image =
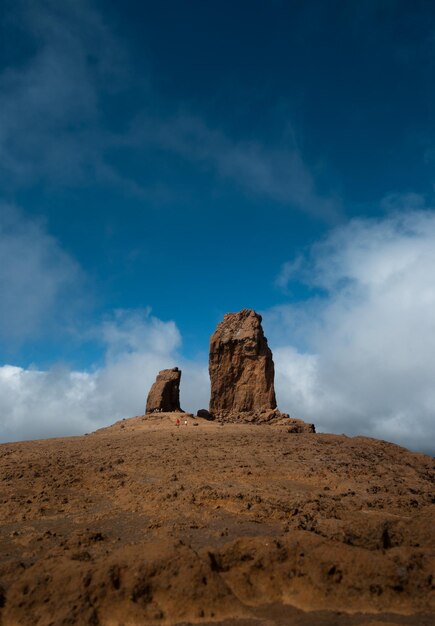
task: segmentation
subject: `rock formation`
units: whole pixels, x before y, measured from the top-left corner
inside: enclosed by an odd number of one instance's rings
[[[228,313],[217,327],[210,341],[209,369],[211,384],[210,412],[217,417],[224,418],[241,414],[252,415],[276,409],[276,401],[274,387],[274,365],[271,352],[261,326],[262,317],[252,310],[245,309],[237,313]]]
[[[156,379],[149,392],[146,404],[146,413],[152,413],[158,411],[166,412],[181,411],[180,405],[179,394],[181,371],[176,367],[171,369],[166,369],[159,372]]]
[[[277,408],[274,387],[274,365],[271,351],[264,335],[261,323],[262,317],[253,310],[245,309],[237,313],[228,313],[217,327],[210,342],[209,370],[211,383],[210,416],[229,422],[261,423],[287,427],[289,433],[315,433],[315,426],[298,419],[290,418],[288,414],[280,412]]]

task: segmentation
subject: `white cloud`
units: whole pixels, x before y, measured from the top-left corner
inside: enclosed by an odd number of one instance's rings
[[[16,21],[31,43],[31,53],[18,64],[5,67],[0,75],[0,172],[4,187],[25,184],[41,179],[51,184],[81,180],[90,176],[111,174],[101,155],[111,139],[102,126],[101,101],[115,87],[122,72],[122,54],[99,15],[86,0],[64,0],[60,3],[50,0],[35,3],[30,0],[19,0],[9,15],[9,21]]]
[[[265,322],[274,350],[277,373],[277,395],[282,407],[291,413],[315,422],[322,431],[362,434],[395,441],[411,448],[435,451],[435,429],[435,213],[431,211],[409,211],[378,220],[365,219],[355,220],[335,230],[322,242],[314,246],[304,264],[295,265],[294,279],[301,280],[318,292],[312,299],[297,306],[278,307],[265,314]],[[280,275],[291,279],[288,264]]]
[[[161,111],[171,109],[152,88],[146,67],[140,79],[129,72],[128,44],[122,44],[107,26],[91,0],[46,0],[36,3],[29,0],[18,0],[9,18],[16,21],[31,43],[29,55],[17,64],[4,68],[0,74],[0,178],[6,190],[41,180],[50,186],[97,181],[116,186],[141,197],[168,198],[169,190],[153,186],[133,177],[114,164],[112,154],[119,149],[131,151],[132,158],[140,158],[136,152],[156,149],[179,155],[200,168],[210,168],[219,176],[251,194],[266,198],[325,220],[334,220],[340,212],[340,200],[333,194],[324,194],[319,191],[316,179],[299,148],[287,132],[287,139],[274,146],[267,146],[257,141],[237,141],[220,129],[213,127],[199,115],[186,114],[162,115]],[[117,130],[105,112],[112,101],[119,107],[119,101],[133,88],[137,95],[138,113],[135,120],[125,118]]]
[[[181,336],[174,321],[164,322],[155,317],[151,316],[151,308],[142,311],[116,310],[111,318],[106,319],[102,324],[101,333],[103,340],[107,347],[108,358],[112,361],[120,360],[127,354],[148,352],[165,355],[173,353],[181,344]]]
[[[56,240],[47,233],[42,223],[25,217],[17,209],[0,203],[0,342],[21,342],[43,332],[43,326],[49,319],[51,327],[56,326],[56,320],[64,319],[72,309],[71,303],[79,291],[83,277],[79,266],[67,253],[63,251]],[[68,307],[63,308],[64,298],[68,296]]]
[[[48,370],[41,370],[36,367],[24,368],[7,364],[0,367],[0,441],[83,433],[111,423],[123,417],[142,413],[148,391],[158,371],[164,368],[178,366],[184,371],[181,395],[182,407],[192,411],[208,405],[209,389],[207,367],[200,363],[183,359],[180,353],[181,335],[174,321],[163,321],[150,314],[151,310],[124,310],[120,309],[105,317],[97,328],[90,326],[76,338],[96,340],[102,344],[104,352],[103,364],[81,371],[74,371],[64,365],[56,364]],[[69,325],[69,314],[77,312],[74,302],[83,298],[83,274],[78,265],[47,232],[43,223],[29,218],[13,207],[1,205],[0,218],[0,340],[21,343],[39,338],[45,333],[64,332],[76,328]]]
[[[317,189],[316,180],[293,139],[278,147],[267,147],[258,142],[236,141],[220,130],[212,127],[198,116],[180,115],[166,119],[149,119],[139,118],[131,132],[132,142],[153,144],[162,149],[174,152],[200,165],[212,168],[220,177],[230,180],[250,194],[260,195],[325,220],[334,220],[340,212],[341,206],[339,198],[333,195],[322,195]]]
[[[42,436],[60,436],[66,434],[76,434],[86,431],[92,418],[96,385],[95,377],[86,373],[74,372],[61,368],[48,371],[28,370],[7,365],[0,368],[0,441],[6,441],[36,438]],[[84,406],[87,410],[79,410]]]
[[[143,413],[147,394],[159,370],[178,365],[182,370],[181,403],[184,409],[193,411],[208,405],[209,391],[207,366],[183,359],[178,352],[181,341],[180,333],[173,321],[164,322],[151,315],[150,310],[140,311],[117,311],[117,312],[103,323],[100,333],[106,349],[106,357],[102,366],[92,371],[72,371],[66,367],[56,366],[47,371],[28,369],[6,365],[0,368],[0,441],[6,441],[82,434],[112,423],[119,419]]]

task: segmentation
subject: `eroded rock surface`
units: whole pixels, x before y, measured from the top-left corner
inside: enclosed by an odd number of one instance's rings
[[[274,388],[274,365],[271,351],[264,335],[261,323],[262,317],[253,310],[245,309],[237,313],[228,313],[217,327],[211,338],[210,345],[209,370],[211,385],[210,412],[218,418],[224,418],[241,414],[258,414],[262,412],[276,409],[276,400]]]
[[[179,394],[181,375],[181,370],[175,366],[175,368],[162,370],[158,374],[155,382],[152,386],[148,395],[146,406],[146,413],[152,413],[158,411],[166,412],[181,411],[180,405]]]

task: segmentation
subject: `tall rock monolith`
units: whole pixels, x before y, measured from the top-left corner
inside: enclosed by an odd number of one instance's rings
[[[160,411],[165,412],[181,411],[180,405],[179,394],[181,375],[181,370],[176,367],[171,369],[166,369],[159,372],[154,383],[149,392],[146,404],[146,413],[151,413]]]
[[[274,387],[274,365],[271,351],[264,335],[261,323],[262,317],[253,310],[245,309],[237,313],[227,313],[217,327],[210,342],[209,370],[211,385],[210,412],[218,418],[222,418],[253,415],[268,412],[272,412],[277,408]]]

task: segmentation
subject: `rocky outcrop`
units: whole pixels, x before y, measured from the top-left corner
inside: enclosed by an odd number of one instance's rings
[[[274,387],[274,365],[270,348],[264,335],[261,323],[262,317],[253,310],[245,309],[237,313],[228,313],[217,327],[211,338],[210,345],[209,370],[211,383],[210,412],[218,418],[225,418],[242,414],[246,417],[276,409],[276,401]]]
[[[242,421],[255,424],[268,424],[274,426],[285,427],[288,433],[316,433],[314,424],[306,422],[300,419],[290,417],[289,414],[280,412],[278,409],[275,409],[247,415]],[[238,418],[229,418],[229,421],[235,422],[239,421],[240,417]]]
[[[146,413],[151,413],[160,411],[165,412],[181,411],[180,405],[179,394],[181,375],[181,370],[176,367],[171,369],[166,369],[159,372],[156,379],[149,392],[146,405]]]

